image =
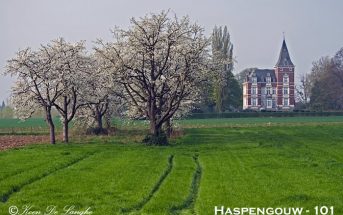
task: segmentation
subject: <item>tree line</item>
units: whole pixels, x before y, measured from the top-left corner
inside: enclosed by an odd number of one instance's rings
[[[296,88],[297,94],[298,108],[303,109],[307,109],[316,111],[331,110],[335,111],[343,109],[343,47],[338,51],[337,51],[333,57],[325,56],[327,57],[322,57],[318,60],[313,62],[312,68],[310,73],[301,75],[300,78],[300,84]]]
[[[149,120],[149,133],[144,140],[147,144],[167,144],[172,127],[172,119],[187,115],[195,109],[199,110],[205,106],[214,106],[216,111],[221,112],[240,107],[241,90],[238,83],[232,74],[233,66],[233,46],[230,41],[230,36],[226,27],[215,27],[211,38],[205,37],[203,27],[193,22],[187,17],[168,16],[168,12],[162,12],[158,14],[151,14],[138,19],[134,18],[130,19],[131,26],[127,29],[117,28],[113,30],[114,41],[106,42],[100,39],[96,43],[92,53],[87,53],[84,41],[73,43],[68,42],[61,38],[52,41],[35,50],[28,48],[19,51],[7,64],[5,74],[16,77],[16,84],[12,87],[11,104],[17,117],[24,119],[31,117],[36,111],[43,111],[45,119],[50,129],[50,143],[56,144],[55,127],[52,113],[57,110],[63,127],[63,142],[69,142],[69,128],[72,121],[96,128],[96,133],[106,133],[103,123],[110,127],[112,115],[119,114],[134,118],[143,118]]]

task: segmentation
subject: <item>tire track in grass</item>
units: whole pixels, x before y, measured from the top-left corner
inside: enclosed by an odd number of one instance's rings
[[[43,162],[39,163],[38,161],[36,164],[32,166],[24,167],[24,168],[22,167],[16,170],[11,173],[7,173],[7,174],[0,175],[0,182],[4,180],[6,180],[11,177],[21,174],[21,173],[29,171],[36,168],[44,165],[45,163]]]
[[[16,171],[10,174],[4,176],[0,178],[0,182],[8,179],[9,178],[13,177],[27,171],[31,171],[30,170],[22,169],[17,171]],[[42,165],[36,165],[38,166],[30,167],[33,169],[38,167]]]
[[[22,173],[31,171],[31,170],[45,165],[47,163],[40,163],[36,165],[28,168],[20,169],[10,174],[6,175],[5,175],[2,177],[0,177],[0,182],[8,179],[9,178],[13,177],[17,175],[22,174]]]
[[[55,168],[42,174],[35,177],[29,179],[18,185],[13,186],[12,188],[5,193],[3,193],[0,197],[0,202],[5,203],[6,203],[13,194],[20,192],[22,188],[40,180],[58,171],[60,171],[67,168],[88,158],[98,152],[92,152],[94,153],[89,153],[70,162]]]
[[[173,163],[174,155],[170,155],[168,158],[168,165],[167,167],[157,182],[153,187],[149,194],[145,197],[138,203],[130,207],[126,208],[122,208],[121,211],[123,213],[129,213],[135,211],[140,211],[150,200],[159,189],[162,184],[167,177],[170,173],[171,172],[173,167]]]
[[[202,173],[202,168],[199,161],[199,155],[197,154],[193,156],[193,159],[195,163],[196,167],[196,169],[194,173],[193,178],[190,189],[189,195],[181,205],[173,206],[170,210],[170,214],[179,214],[183,211],[188,210],[193,214],[196,214],[194,207],[195,207],[195,203],[197,199],[199,190]]]

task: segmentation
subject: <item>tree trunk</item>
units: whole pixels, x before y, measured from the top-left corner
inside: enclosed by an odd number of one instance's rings
[[[55,144],[56,143],[55,132],[55,127],[53,123],[51,123],[50,125],[49,123],[50,133],[50,142],[51,144]]]
[[[149,105],[150,105],[149,109],[151,110],[149,110],[150,114],[149,112],[150,126],[150,134],[154,136],[158,136],[158,132],[156,116],[157,112],[156,114],[155,101],[155,97],[152,97],[150,100]],[[153,90],[151,90],[151,94],[155,93],[153,91]]]
[[[70,142],[69,141],[69,131],[68,120],[64,119],[63,122],[63,141],[66,143]]]
[[[48,124],[50,132],[50,142],[51,144],[55,144],[56,143],[55,132],[55,127],[52,119],[51,112],[51,107],[46,107],[46,120]]]
[[[102,130],[103,128],[103,124],[102,115],[100,111],[99,111],[97,107],[96,112],[96,116],[97,126],[99,130]]]
[[[159,145],[164,145],[168,144],[167,137],[164,138],[161,134],[162,127],[163,123],[158,123],[158,119],[161,117],[160,114],[161,111],[156,107],[156,99],[154,95],[154,93],[155,93],[153,89],[155,87],[152,87],[151,90],[151,95],[153,95],[148,103],[149,105],[149,114],[148,114],[150,122],[150,133],[152,137],[150,137],[150,144]],[[153,76],[152,79],[153,80],[154,80]]]
[[[69,125],[68,116],[68,109],[67,98],[68,97],[64,96],[64,106],[63,123],[63,141],[66,143],[70,142],[69,141],[69,130],[68,130],[69,128],[68,123]]]
[[[218,83],[218,85],[216,87],[215,91],[215,95],[216,99],[215,97],[216,109],[217,113],[221,113],[223,108],[223,100],[222,91],[222,87],[220,83]]]
[[[150,133],[154,136],[158,136],[159,132],[159,130],[156,124],[156,121],[154,120],[150,120]]]
[[[169,118],[165,123],[165,128],[167,137],[169,138],[171,136],[172,132],[171,120]]]
[[[156,116],[152,116],[150,120],[150,134],[154,136],[158,136],[161,132],[161,125],[158,125],[156,118],[157,118]]]

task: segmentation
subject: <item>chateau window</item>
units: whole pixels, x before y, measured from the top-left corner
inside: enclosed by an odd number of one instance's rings
[[[271,83],[271,77],[267,77],[267,83]]]
[[[269,73],[268,72],[266,79],[266,81],[268,84],[271,83],[271,78]]]
[[[283,83],[288,83],[289,81],[288,75],[287,74],[283,76]]]
[[[267,99],[267,108],[272,108],[272,100],[271,99]]]
[[[253,95],[257,95],[257,88],[256,87],[252,87],[252,93]]]
[[[284,98],[283,100],[283,104],[284,106],[288,106],[289,105],[289,101],[288,98]]]
[[[292,68],[289,68],[290,71],[292,71]]]
[[[271,88],[269,87],[267,87],[267,95],[270,95],[271,93]]]
[[[288,88],[286,87],[283,88],[283,93],[284,95],[288,95]]]
[[[272,91],[273,91],[273,94],[276,94],[276,88],[274,87]]]
[[[254,98],[252,100],[252,106],[257,106],[257,100],[258,99]]]

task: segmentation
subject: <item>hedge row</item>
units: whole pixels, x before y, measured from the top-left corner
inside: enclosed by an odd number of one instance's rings
[[[216,118],[235,118],[256,117],[287,117],[308,116],[343,116],[343,112],[231,112],[227,113],[193,113],[186,118],[191,119],[197,119]]]

